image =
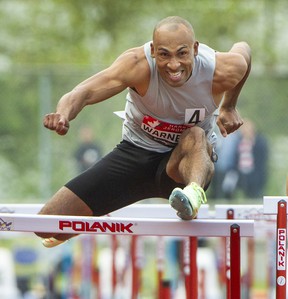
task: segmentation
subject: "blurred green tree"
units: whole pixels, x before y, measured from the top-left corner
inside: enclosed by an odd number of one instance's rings
[[[202,1],[192,0],[148,0],[144,1],[136,0],[115,1],[109,0],[48,0],[44,1],[22,0],[1,0],[0,5],[0,92],[2,100],[0,114],[0,172],[7,174],[7,178],[0,180],[0,186],[6,185],[5,192],[0,197],[7,196],[38,197],[43,196],[39,189],[39,171],[45,171],[42,165],[51,164],[51,182],[47,181],[53,190],[63,184],[73,173],[71,158],[77,142],[77,129],[83,122],[91,124],[107,151],[121,138],[121,124],[117,118],[112,116],[113,111],[123,109],[125,102],[124,93],[94,108],[84,109],[80,117],[73,122],[71,131],[64,139],[43,130],[41,122],[43,114],[53,110],[59,98],[80,81],[109,65],[120,53],[128,48],[140,45],[151,39],[153,28],[157,21],[169,15],[181,15],[192,22],[198,39],[220,51],[227,51],[235,41],[244,40],[249,42],[253,51],[253,68],[251,76],[241,95],[239,105],[242,113],[254,119],[257,124],[271,139],[274,144],[286,134],[287,128],[284,124],[286,119],[287,80],[288,56],[282,54],[287,52],[287,15],[288,1],[246,0],[241,1],[229,0]],[[51,163],[41,159],[51,154]],[[8,174],[14,173],[13,180]],[[43,79],[46,83],[43,90]],[[44,177],[40,175],[42,182]]]

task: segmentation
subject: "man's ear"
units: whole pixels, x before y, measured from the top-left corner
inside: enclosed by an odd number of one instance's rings
[[[194,57],[198,55],[198,51],[199,43],[198,41],[195,41],[193,46],[194,52]]]
[[[155,55],[154,46],[152,42],[150,44],[151,53],[151,57],[154,58],[155,58]]]

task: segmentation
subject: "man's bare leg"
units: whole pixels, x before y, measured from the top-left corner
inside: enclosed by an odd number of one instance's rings
[[[86,216],[92,216],[93,214],[92,210],[75,194],[72,191],[65,187],[62,187],[44,206],[39,213],[41,215],[63,215]],[[55,233],[37,232],[36,235],[44,239],[42,244],[47,247],[53,247],[77,235],[73,234],[61,234]]]
[[[196,217],[201,204],[206,202],[206,196],[204,190],[203,190],[210,182],[214,172],[214,165],[211,159],[212,151],[212,146],[208,141],[203,130],[197,126],[187,130],[182,134],[178,144],[171,155],[166,167],[167,174],[175,181],[186,185],[185,189],[175,188],[170,196],[169,201],[172,207],[177,211],[177,215],[184,220],[190,220]]]

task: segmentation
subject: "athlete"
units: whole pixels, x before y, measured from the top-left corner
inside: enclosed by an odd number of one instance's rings
[[[179,217],[184,220],[194,219],[202,203],[206,202],[205,194],[214,172],[214,164],[217,156],[214,150],[216,139],[214,128],[216,122],[224,137],[238,129],[243,123],[236,106],[239,94],[250,72],[251,64],[250,48],[246,42],[236,42],[228,52],[218,52],[196,40],[193,28],[187,20],[177,16],[171,16],[160,21],[156,26],[153,33],[153,40],[139,47],[127,50],[116,59],[112,65],[81,83],[61,98],[57,105],[56,112],[45,115],[43,123],[45,127],[61,135],[67,134],[70,122],[76,117],[85,106],[95,104],[110,98],[128,88],[122,141],[107,155],[86,171],[70,181],[57,192],[43,207],[39,214],[90,216],[100,216],[143,199],[159,197],[167,198]],[[72,237],[72,234],[37,233],[43,240],[43,246],[53,247]]]

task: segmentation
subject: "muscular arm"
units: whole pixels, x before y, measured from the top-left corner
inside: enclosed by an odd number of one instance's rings
[[[144,55],[143,48],[135,48],[127,51],[120,55],[116,61],[108,68],[98,73],[79,84],[73,90],[62,96],[57,105],[56,112],[46,115],[43,122],[44,126],[51,130],[55,130],[58,134],[62,135],[66,134],[69,128],[69,122],[75,118],[85,106],[95,104],[110,98],[115,95],[121,92],[128,87],[134,87],[141,86],[142,82],[148,82],[149,78],[148,68],[146,66],[147,63]]]
[[[249,75],[251,67],[251,53],[250,48],[247,43],[241,42],[233,45],[233,46],[229,52],[231,54],[236,58],[231,58],[234,60],[236,71],[239,74],[231,77],[235,80],[235,83],[231,82],[232,86],[237,83],[233,88],[226,91],[221,107],[227,107],[227,108],[231,107],[235,108],[236,106],[238,97],[240,93],[245,82]],[[238,80],[242,77],[242,78],[239,82]]]
[[[251,67],[251,51],[249,45],[244,42],[235,43],[228,53],[221,53],[217,54],[216,73],[214,77],[213,90],[213,94],[224,95],[220,107],[220,112],[217,123],[222,134],[224,136],[237,130],[243,123],[241,118],[236,109],[236,107],[239,95],[249,75]]]

